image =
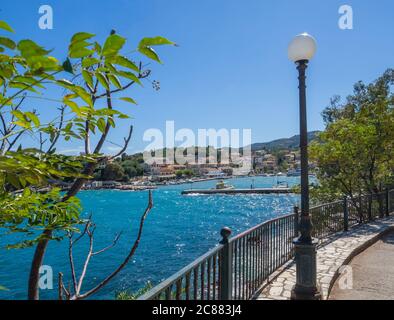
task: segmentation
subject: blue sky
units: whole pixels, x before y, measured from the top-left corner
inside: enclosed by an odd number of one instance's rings
[[[144,131],[150,128],[164,129],[166,120],[175,120],[175,129],[190,128],[197,132],[197,128],[252,128],[252,142],[260,142],[298,134],[298,111],[297,78],[295,66],[287,58],[287,45],[294,35],[306,31],[317,39],[319,49],[308,70],[308,112],[309,130],[323,129],[323,124],[320,113],[335,93],[345,96],[351,92],[353,84],[358,80],[371,81],[375,79],[389,67],[393,67],[394,43],[392,33],[394,29],[394,2],[390,0],[317,1],[311,0],[176,0],[48,1],[3,0],[0,6],[0,19],[8,21],[16,31],[15,39],[30,38],[48,48],[54,48],[54,56],[65,58],[67,44],[73,33],[81,31],[94,32],[99,39],[104,39],[112,28],[127,38],[131,50],[143,36],[162,35],[178,43],[178,48],[158,48],[164,64],[151,65],[154,73],[152,78],[161,81],[161,91],[155,91],[148,82],[142,89],[136,87],[129,93],[139,102],[139,106],[122,105],[121,109],[133,114],[134,134],[128,153],[142,150],[149,143],[141,141]],[[40,30],[37,23],[39,17],[38,8],[44,4],[52,5],[54,12],[54,30]],[[343,4],[351,5],[354,11],[354,30],[342,30],[338,28],[339,8]],[[111,133],[110,141],[121,142],[129,123],[124,122]],[[62,142],[58,150],[78,150],[81,142],[66,143]],[[39,107],[41,112],[50,114],[57,105],[42,103]],[[106,145],[104,152],[111,153],[111,145]]]

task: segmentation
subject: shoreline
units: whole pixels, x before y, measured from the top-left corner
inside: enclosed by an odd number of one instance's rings
[[[166,182],[154,182],[150,185],[132,184],[122,184],[103,186],[88,187],[84,186],[81,190],[85,191],[94,190],[108,190],[131,191],[139,191],[154,190],[160,187],[163,187],[177,185],[191,185],[195,183],[209,181],[225,180],[234,179],[240,179],[260,177],[268,177],[275,178],[275,175],[253,174],[255,175],[235,176],[216,177],[200,178],[192,178],[188,180],[181,179],[179,180],[170,180]],[[278,176],[276,177],[280,178],[292,178],[292,176]],[[62,191],[66,191],[70,188],[68,186],[62,188]]]

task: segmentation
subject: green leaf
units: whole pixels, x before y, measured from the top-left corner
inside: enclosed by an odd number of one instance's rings
[[[83,100],[91,107],[93,107],[93,105],[90,94],[83,88],[78,86],[77,86],[72,90]]]
[[[121,56],[114,56],[107,60],[111,63],[125,67],[137,72],[139,72],[140,71],[138,67],[131,61],[125,57]]]
[[[95,52],[92,50],[88,49],[85,47],[76,47],[74,48],[69,50],[69,57],[72,58],[81,58],[86,57],[93,54]]]
[[[66,79],[59,79],[61,80],[57,80],[57,83],[64,87],[68,88],[74,86],[75,86],[72,82]]]
[[[98,72],[95,73],[95,74],[101,85],[107,90],[109,90],[109,84],[106,78],[102,73]]]
[[[37,93],[37,90],[36,90],[29,84],[21,82],[16,82],[12,81],[9,83],[9,87],[12,88],[16,88],[25,90]]]
[[[120,113],[118,116],[119,119],[128,119],[131,117],[125,114],[121,113]]]
[[[24,113],[19,110],[15,110],[11,111],[11,114],[15,116],[18,119],[23,121],[27,121],[26,120]]]
[[[34,113],[30,112],[25,112],[25,116],[26,116],[33,122],[36,127],[40,126],[40,121],[39,119]]]
[[[93,86],[93,79],[92,75],[89,71],[85,70],[82,70],[82,75],[87,84],[89,84],[92,88]]]
[[[68,58],[63,62],[62,66],[64,70],[64,71],[68,72],[72,74],[74,73],[73,68],[71,62],[69,58]]]
[[[22,40],[18,43],[17,47],[21,54],[23,58],[30,58],[36,56],[42,56],[46,55],[51,51],[48,51],[44,49],[31,40]]]
[[[116,34],[113,34],[108,37],[105,42],[102,51],[101,55],[105,57],[109,56],[116,55],[118,52],[123,46],[126,41],[126,39]]]
[[[133,104],[137,105],[137,102],[133,99],[129,97],[123,97],[119,99]]]
[[[30,124],[26,121],[15,121],[13,122],[14,124],[26,129],[30,129],[31,128]]]
[[[110,125],[111,125],[114,129],[116,125],[114,120],[112,119],[114,118],[108,118],[108,121]]]
[[[0,69],[0,75],[1,77],[10,79],[16,72],[16,70],[14,66],[9,64],[3,64],[1,68]]]
[[[72,38],[71,39],[71,43],[73,43],[83,41],[91,38],[95,36],[94,34],[84,32],[80,32],[75,34],[74,34]]]
[[[147,37],[142,39],[139,44],[139,48],[146,47],[161,45],[175,45],[175,43],[165,38],[160,36],[155,36],[157,37]]]
[[[0,45],[2,45],[12,50],[16,48],[16,43],[12,40],[8,38],[4,37],[0,37]]]
[[[84,58],[82,62],[82,66],[83,68],[87,68],[93,65],[100,63],[100,60],[96,59],[97,58],[88,57],[86,58]]]
[[[36,81],[38,80],[31,76],[17,76],[13,78],[13,82],[21,82],[21,83],[33,85],[37,87],[44,88],[46,88],[40,83]]]
[[[64,79],[60,80],[55,81],[61,86],[66,88],[75,93],[76,96],[72,96],[73,99],[74,98],[79,97],[83,100],[91,107],[93,107],[93,105],[90,94],[86,91],[83,87],[75,85],[69,81]],[[68,99],[72,98],[69,96],[66,97],[66,100],[68,97]]]
[[[135,82],[141,85],[142,87],[142,84],[140,80],[134,73],[130,72],[123,71],[120,71],[116,72],[117,75],[134,81]]]
[[[103,118],[99,118],[97,122],[97,126],[99,130],[103,133],[105,131],[106,123],[104,119]]]
[[[119,89],[123,87],[122,86],[117,76],[110,74],[108,74],[108,78],[111,82],[112,83]]]
[[[142,54],[149,58],[158,62],[161,63],[161,61],[159,57],[155,51],[152,48],[148,47],[142,47],[137,50]]]
[[[60,70],[62,69],[62,67],[58,65],[58,61],[54,57],[46,56],[33,56],[31,57],[26,59],[28,63],[29,66],[34,70],[43,70],[47,71]]]
[[[2,29],[10,32],[14,32],[14,30],[4,21],[0,20],[0,29]]]
[[[98,42],[95,42],[94,45],[94,49],[99,55],[102,51],[102,48]]]
[[[14,174],[8,173],[7,176],[7,181],[12,184],[15,188],[19,189],[20,187],[20,183],[18,177]]]
[[[71,129],[73,125],[73,123],[71,122],[69,122],[64,129],[64,131],[69,132]]]
[[[138,46],[138,51],[149,58],[158,62],[161,63],[159,57],[153,48],[151,48],[152,46],[165,45],[176,45],[175,43],[163,37],[159,36],[156,37],[148,38],[143,38],[140,42]]]

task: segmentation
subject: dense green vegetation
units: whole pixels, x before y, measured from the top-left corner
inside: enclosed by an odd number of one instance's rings
[[[326,125],[325,131],[321,133],[311,147],[311,159],[317,162],[320,187],[313,189],[313,196],[320,201],[327,201],[346,195],[356,202],[356,197],[363,193],[376,193],[394,182],[394,95],[392,90],[394,83],[394,70],[390,69],[372,83],[367,85],[360,81],[354,85],[354,93],[348,96],[343,103],[338,96],[333,98],[329,107],[324,110],[323,115]]]
[[[121,157],[118,157],[111,162],[106,164],[102,167],[95,170],[94,175],[94,180],[110,181],[108,180],[122,181],[126,182],[133,178],[143,176],[144,172],[144,166],[143,155],[140,153],[132,155],[128,155],[124,152]]]
[[[135,300],[139,298],[141,296],[146,293],[153,288],[153,284],[152,286],[151,282],[147,282],[144,287],[143,287],[135,292],[123,291],[117,293],[115,297],[116,300]]]
[[[76,196],[86,180],[92,177],[95,169],[103,163],[109,162],[118,156],[106,156],[102,154],[102,149],[112,128],[121,120],[130,118],[129,112],[124,113],[119,110],[119,102],[136,104],[135,100],[129,96],[129,88],[134,85],[142,85],[142,81],[150,76],[151,70],[145,68],[142,62],[136,62],[121,51],[136,53],[160,63],[160,59],[153,46],[175,44],[163,37],[143,38],[136,47],[129,46],[125,38],[112,31],[102,44],[95,40],[94,33],[80,32],[73,35],[68,45],[68,54],[66,60],[61,61],[50,55],[52,51],[46,49],[28,38],[17,42],[9,35],[15,32],[5,21],[0,21],[0,117],[0,227],[3,232],[20,232],[25,236],[25,240],[19,243],[8,245],[12,248],[22,248],[35,245],[35,252],[31,266],[27,296],[31,299],[38,299],[39,269],[43,261],[48,243],[52,240],[59,240],[66,236],[72,240],[73,234],[81,229],[89,230],[92,221],[81,220],[79,201]],[[80,140],[84,147],[84,156],[79,157],[56,154],[56,145],[61,140],[73,142]],[[76,275],[73,273],[73,287],[68,289],[62,287],[68,299],[82,299],[92,294],[102,286],[94,288],[84,294],[80,292],[82,284],[77,285]],[[44,99],[53,103],[53,120],[42,119],[39,101]],[[52,180],[64,180],[72,182],[71,188],[64,194],[58,189],[54,188],[49,191],[42,188],[49,187]],[[134,163],[126,163],[122,166],[113,168],[117,175],[125,173],[133,175]],[[25,149],[22,144],[24,135],[33,136],[38,146]],[[124,142],[123,150],[119,155],[126,149],[132,135],[132,125]],[[59,97],[52,97],[55,92],[63,92]],[[79,284],[83,282],[84,273],[79,280]],[[151,200],[145,213],[150,210]],[[114,172],[104,172],[105,176]],[[112,273],[107,280],[113,277]]]

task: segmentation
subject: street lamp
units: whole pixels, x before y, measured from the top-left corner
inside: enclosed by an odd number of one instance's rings
[[[299,74],[299,93],[300,115],[300,139],[301,161],[301,214],[299,226],[300,232],[300,237],[294,240],[295,249],[296,271],[296,284],[292,291],[292,299],[311,300],[316,300],[322,298],[317,286],[316,273],[316,250],[317,240],[311,237],[312,227],[311,218],[309,214],[309,192],[308,169],[308,143],[307,128],[305,71],[306,71],[308,63],[313,57],[316,51],[316,40],[306,32],[295,37],[290,44],[288,48],[288,55],[289,59],[296,63]]]

